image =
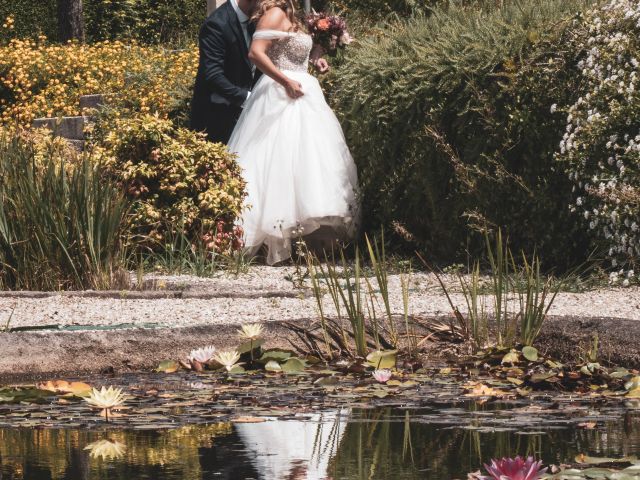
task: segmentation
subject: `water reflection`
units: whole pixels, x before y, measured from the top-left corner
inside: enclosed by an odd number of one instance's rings
[[[259,473],[259,479],[280,479],[287,480],[324,479],[328,477],[329,462],[337,454],[346,425],[347,410],[336,410],[306,416],[304,419],[236,425],[236,429],[246,448],[251,454],[252,462]]]
[[[394,408],[335,410],[288,419],[254,423],[195,425],[160,431],[149,430],[23,429],[0,429],[0,480],[132,480],[143,479],[166,480],[278,480],[445,479],[466,478],[466,473],[475,470],[492,456],[534,455],[548,463],[561,463],[570,460],[579,452],[599,456],[624,456],[640,454],[640,418],[637,413],[619,411],[615,416],[609,412],[606,421],[596,429],[581,428],[555,417],[541,425],[537,433],[531,424],[523,430],[514,423],[496,421],[505,413],[493,408],[471,412],[466,408],[433,408],[412,411]],[[462,415],[465,422],[452,421]],[[433,415],[440,409],[440,418]]]

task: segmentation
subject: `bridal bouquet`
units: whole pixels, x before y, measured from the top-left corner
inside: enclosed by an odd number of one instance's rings
[[[322,12],[313,12],[306,17],[306,24],[309,32],[312,36],[315,43],[321,45],[327,53],[332,54],[336,52],[338,48],[342,48],[351,43],[352,39],[347,30],[347,26],[345,20],[338,16],[332,16]]]

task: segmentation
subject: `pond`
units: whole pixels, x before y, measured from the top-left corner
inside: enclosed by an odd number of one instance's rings
[[[170,411],[146,407],[147,422],[116,419],[110,425],[96,419],[80,419],[73,412],[67,418],[60,414],[60,407],[38,406],[40,410],[20,405],[3,410],[0,419],[0,478],[16,480],[123,480],[152,479],[156,480],[255,479],[267,480],[376,479],[462,479],[493,457],[531,455],[553,464],[572,462],[577,454],[617,457],[640,454],[640,412],[620,402],[574,401],[565,397],[560,399],[497,401],[452,398],[390,403],[367,408],[312,406],[297,414],[288,409],[278,414],[278,405],[271,410],[239,409],[231,418],[212,408],[209,418],[183,414],[192,400],[177,406],[174,395],[160,395],[171,399]]]

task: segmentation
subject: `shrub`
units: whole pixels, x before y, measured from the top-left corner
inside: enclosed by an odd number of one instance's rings
[[[565,134],[560,144],[559,160],[563,163],[574,185],[575,195],[571,208],[580,214],[590,230],[596,232],[599,241],[604,245],[613,266],[624,267],[621,271],[612,274],[612,279],[628,283],[640,259],[640,95],[639,89],[640,60],[640,7],[637,1],[613,0],[603,8],[590,12],[585,21],[589,34],[582,39],[581,46],[589,54],[578,63],[587,87],[586,93],[565,111],[568,115]]]
[[[96,158],[74,155],[64,142],[47,137],[9,136],[5,131],[0,134],[0,288],[39,290],[84,289],[108,288],[122,282],[122,242],[128,205],[120,190],[105,177],[102,168]]]
[[[327,9],[331,9],[349,14],[349,13],[358,12],[374,20],[378,19],[383,19],[391,15],[404,16],[428,12],[435,4],[447,3],[447,0],[316,0],[312,3],[314,8],[321,10]]]
[[[171,42],[196,39],[198,30],[206,15],[206,0],[83,0],[83,7],[87,40],[91,42],[120,39],[134,39],[146,43]],[[55,42],[58,37],[56,1],[6,0],[0,3],[0,20],[12,16],[15,20],[15,34],[20,38],[36,38],[41,34]]]
[[[133,233],[137,235],[142,245],[154,250],[162,247],[178,232],[187,236],[195,245],[204,245],[208,250],[224,253],[240,248],[241,232],[233,223],[241,210],[245,194],[239,167],[224,145],[207,142],[202,135],[183,128],[176,128],[170,121],[147,115],[132,119],[116,120],[103,141],[107,162],[107,168],[124,187],[128,198],[135,200],[131,219]]]
[[[548,113],[552,103],[570,104],[581,85],[574,64],[575,51],[565,47],[572,37],[568,29],[575,12],[585,10],[585,2],[555,0],[506,2],[503,7],[435,9],[433,15],[387,25],[385,29],[361,39],[332,78],[331,99],[340,116],[359,168],[364,199],[365,225],[372,229],[380,225],[395,225],[436,258],[450,262],[471,247],[469,238],[481,246],[481,236],[471,236],[469,226],[483,228],[499,226],[508,231],[513,249],[530,252],[534,249],[551,264],[565,265],[586,254],[589,239],[582,235],[579,220],[569,215],[570,184],[552,159],[561,135],[562,121]]]
[[[88,40],[95,41],[114,40],[127,38],[138,40],[144,43],[156,43],[179,42],[185,40],[194,41],[197,37],[198,31],[206,16],[206,0],[90,0],[85,2],[85,15]]]
[[[160,47],[149,47],[133,43],[129,45],[119,42],[106,42],[89,45],[70,44],[62,45],[49,44],[44,40],[23,40],[13,39],[5,46],[0,45],[0,123],[29,125],[35,117],[71,116],[80,114],[79,99],[81,95],[100,93],[112,94],[120,109],[120,114],[126,116],[127,112],[158,113],[164,117],[171,116],[176,108],[184,108],[182,99],[191,88],[197,68],[197,48],[180,51],[169,51]]]

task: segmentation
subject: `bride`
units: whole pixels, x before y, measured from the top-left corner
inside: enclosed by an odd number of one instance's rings
[[[252,91],[229,142],[230,151],[236,152],[246,181],[248,194],[241,220],[246,248],[252,256],[265,244],[267,249],[267,264],[275,264],[291,257],[291,240],[323,228],[332,232],[332,237],[348,238],[355,233],[357,218],[357,172],[339,123],[326,101],[318,81],[308,73],[309,56],[313,46],[312,37],[306,33],[296,15],[292,0],[259,0],[254,20],[257,24],[249,55],[252,62],[264,73]]]

